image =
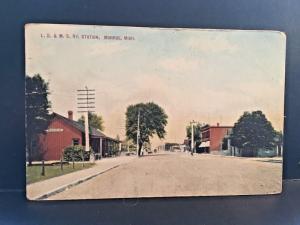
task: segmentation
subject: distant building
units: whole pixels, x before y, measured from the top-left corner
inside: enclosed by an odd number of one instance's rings
[[[178,146],[178,149],[180,144],[176,143],[167,143],[169,142],[165,143],[164,148],[165,151],[173,151],[175,146],[176,149]]]
[[[231,126],[220,126],[219,123],[215,126],[206,125],[202,127],[201,128],[201,143],[199,147],[200,151],[200,152],[213,153],[217,153],[222,150],[222,146],[224,145],[223,141],[224,137],[228,137],[229,136],[231,132],[233,127]],[[230,143],[226,143],[227,148],[229,149],[230,147]],[[230,142],[230,139],[227,140]]]
[[[183,152],[188,151],[190,151],[190,141],[187,137],[185,140],[184,138],[183,144],[180,145],[180,149],[181,148]]]
[[[44,133],[40,135],[40,147],[42,155],[44,160],[58,160],[60,159],[65,148],[74,145],[81,145],[85,146],[85,130],[84,125],[78,122],[73,120],[73,112],[68,110],[68,118],[62,116],[56,113],[53,113],[50,123],[47,129]],[[97,157],[104,157],[112,155],[115,152],[119,150],[119,140],[109,137],[99,130],[91,127],[89,132],[90,136],[90,145]]]

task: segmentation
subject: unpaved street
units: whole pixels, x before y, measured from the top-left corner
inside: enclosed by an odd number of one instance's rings
[[[195,196],[218,195],[241,195],[254,194],[277,193],[281,191],[281,187],[282,165],[280,161],[269,159],[255,159],[228,157],[205,154],[196,154],[193,156],[187,153],[166,153],[154,155],[150,155],[134,159],[129,162],[78,185],[51,197],[48,199],[80,199],[115,198],[153,197],[170,196]]]

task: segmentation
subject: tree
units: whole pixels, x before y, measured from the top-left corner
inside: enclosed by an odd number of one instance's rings
[[[194,132],[194,136],[195,148],[197,149],[201,142],[201,127],[203,126],[202,124],[198,122],[199,123],[194,124],[193,126]],[[190,123],[187,127],[186,125],[186,136],[188,137],[190,148],[191,146],[191,125]]]
[[[48,111],[51,105],[50,101],[48,99],[49,90],[49,86],[48,82],[45,82],[41,76],[38,74],[31,77],[26,75],[25,82],[25,113],[26,135],[26,148],[29,166],[30,164],[31,166],[33,158],[40,157],[42,153],[39,147],[39,134],[43,133],[48,128],[50,116]]]
[[[93,127],[102,131],[104,131],[104,124],[103,126],[104,122],[103,119],[101,115],[98,115],[94,113],[89,112],[88,114],[89,126],[89,127]],[[84,116],[81,116],[78,120],[78,122],[84,125],[84,120],[85,122]]]
[[[138,155],[140,156],[142,147],[145,142],[150,144],[150,139],[156,134],[160,139],[164,138],[166,134],[165,127],[167,124],[167,119],[168,117],[162,108],[158,105],[152,102],[148,103],[141,103],[133,105],[128,106],[126,113],[126,134],[127,138],[133,141],[137,145],[138,149]],[[138,144],[136,138],[137,140],[138,114],[140,119],[140,127],[139,125],[140,133],[139,142]]]
[[[282,131],[276,131],[275,143],[276,143],[278,150],[278,156],[282,156],[282,151],[283,139],[283,135]]]
[[[254,111],[252,112],[245,112],[239,119],[235,124],[232,130],[231,141],[232,139],[231,145],[243,150],[241,151],[245,150],[246,154],[250,156],[256,156],[258,149],[270,149],[274,148],[276,144],[275,141],[276,133],[270,121],[268,121],[266,117],[262,111]]]
[[[193,125],[194,131],[194,141],[200,141],[201,137],[201,130],[202,124],[198,122],[199,123],[197,123]],[[189,138],[187,139],[191,139],[191,125],[189,124],[186,128],[186,136]]]

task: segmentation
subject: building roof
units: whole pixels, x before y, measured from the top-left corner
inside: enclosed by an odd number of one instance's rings
[[[233,128],[233,126],[228,126],[216,125],[212,125],[206,124],[205,126],[201,127],[201,130],[205,130],[211,128]]]
[[[58,118],[62,120],[69,125],[82,132],[83,133],[85,133],[85,128],[83,124],[65,117],[59,114],[55,113],[53,113],[52,116],[56,118]],[[107,136],[102,132],[100,130],[93,127],[90,127],[90,135],[96,137],[100,137],[115,141],[120,141],[118,140]]]
[[[208,126],[211,128],[233,128],[233,126]]]

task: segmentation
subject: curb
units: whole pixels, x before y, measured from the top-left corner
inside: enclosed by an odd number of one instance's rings
[[[117,165],[115,166],[110,168],[92,175],[85,177],[81,179],[79,179],[69,184],[61,186],[53,190],[32,199],[29,200],[45,200],[50,197],[57,194],[62,192],[73,187],[85,182],[96,177],[97,176],[104,173],[108,171],[116,168],[120,166],[121,165]]]

